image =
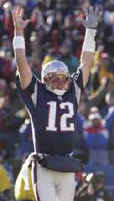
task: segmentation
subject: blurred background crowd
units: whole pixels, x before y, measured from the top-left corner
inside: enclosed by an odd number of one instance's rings
[[[90,76],[88,84],[82,95],[81,100],[76,118],[77,133],[76,134],[76,154],[86,163],[86,172],[97,172],[101,171],[104,176],[103,187],[108,192],[111,197],[101,199],[104,201],[114,200],[114,116],[114,0],[32,0],[8,0],[0,9],[0,201],[7,201],[14,200],[13,195],[9,200],[9,190],[12,190],[24,156],[34,150],[33,149],[31,134],[30,120],[23,104],[20,100],[15,83],[15,78],[16,66],[12,47],[13,27],[11,11],[16,4],[23,7],[25,19],[31,19],[25,30],[26,52],[28,61],[34,73],[40,78],[40,74],[42,65],[55,58],[57,58],[63,61],[68,65],[70,73],[75,72],[80,63],[80,58],[81,50],[84,38],[85,30],[81,22],[81,16],[84,17],[84,10],[90,6],[90,4],[99,9],[99,22],[96,37],[96,49],[93,63],[90,70]],[[6,0],[1,0],[0,3],[4,2]]]

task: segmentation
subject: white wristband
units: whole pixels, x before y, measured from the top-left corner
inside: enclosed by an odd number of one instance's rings
[[[84,40],[83,44],[82,51],[93,52],[95,51],[95,41],[96,29],[91,29],[87,28],[86,31]]]
[[[14,36],[13,41],[13,46],[14,50],[17,49],[25,49],[25,40],[23,36]]]

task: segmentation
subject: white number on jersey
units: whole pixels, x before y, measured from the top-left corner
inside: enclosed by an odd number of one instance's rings
[[[68,109],[68,112],[61,115],[60,120],[60,130],[63,131],[74,131],[75,125],[74,127],[74,123],[69,123],[69,125],[67,125],[67,120],[73,117],[74,113],[73,104],[69,102],[64,102],[66,103],[60,103],[59,107],[60,107],[61,110]],[[49,110],[48,125],[46,128],[46,130],[51,131],[57,131],[56,123],[57,109],[57,103],[55,101],[52,101],[47,103],[49,106]]]

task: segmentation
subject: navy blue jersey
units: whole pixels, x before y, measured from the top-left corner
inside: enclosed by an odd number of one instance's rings
[[[21,89],[20,85],[19,78],[17,78],[17,86],[24,102],[30,115],[32,126],[33,132],[36,136],[37,142],[39,147],[39,151],[42,153],[57,154],[63,154],[72,152],[74,148],[75,143],[75,117],[77,110],[80,98],[81,92],[83,88],[82,79],[82,73],[80,69],[78,69],[77,73],[75,73],[71,76],[72,78],[72,84],[70,89],[63,96],[59,96],[48,90],[46,88],[45,84],[42,84],[34,74],[31,82],[27,89],[23,90]]]

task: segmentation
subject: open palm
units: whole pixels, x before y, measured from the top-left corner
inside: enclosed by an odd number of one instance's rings
[[[24,32],[24,30],[26,26],[30,20],[26,19],[28,20],[24,20],[23,17],[23,12],[24,14],[23,10],[24,9],[19,7],[19,6],[17,7],[15,7],[12,12],[14,27],[15,31],[18,32]]]
[[[84,19],[83,22],[84,26],[87,28],[96,28],[98,24],[99,10],[96,8],[95,10],[91,5],[89,8],[84,10],[86,17],[85,21]]]

